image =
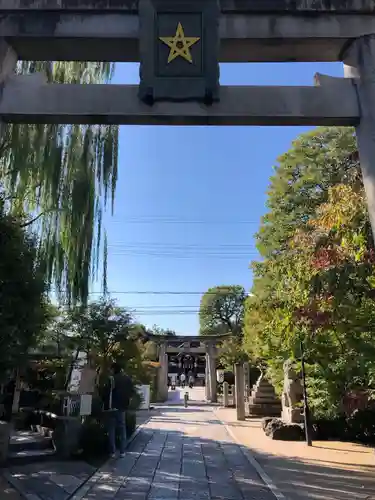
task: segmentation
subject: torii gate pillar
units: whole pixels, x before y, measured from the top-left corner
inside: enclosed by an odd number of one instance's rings
[[[352,43],[345,54],[344,63],[344,71],[345,77],[352,78],[353,83],[356,88],[357,92],[361,118],[356,126],[357,141],[364,186],[366,192],[369,214],[374,240],[375,242],[375,35],[367,35],[356,39]]]
[[[160,365],[158,375],[158,400],[163,402],[168,399],[168,356],[166,353],[166,342],[160,342],[159,349],[159,363]]]
[[[216,346],[211,343],[207,343],[206,346],[207,351],[206,358],[206,399],[211,402],[216,403],[217,401],[217,391],[216,368],[216,357],[217,355],[216,350]]]

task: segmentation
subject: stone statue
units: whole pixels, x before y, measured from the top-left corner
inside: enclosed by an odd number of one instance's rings
[[[303,421],[303,416],[301,410],[301,408],[297,405],[302,402],[303,392],[300,374],[297,374],[294,363],[292,360],[285,361],[283,366],[284,374],[284,384],[282,396],[282,418],[285,423],[299,423]]]

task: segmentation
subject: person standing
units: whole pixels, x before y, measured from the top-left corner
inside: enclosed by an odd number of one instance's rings
[[[182,388],[186,387],[185,386],[185,374],[182,372],[180,376],[180,380]]]
[[[116,458],[116,434],[119,438],[119,447],[120,457],[125,457],[126,433],[126,413],[129,407],[130,400],[135,390],[132,380],[129,376],[122,372],[121,368],[116,362],[112,366],[112,375],[107,386],[106,395],[108,409],[109,413],[108,422],[108,435],[111,457]]]

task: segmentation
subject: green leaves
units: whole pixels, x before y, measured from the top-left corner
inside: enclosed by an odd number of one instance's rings
[[[105,126],[53,125],[9,125],[1,145],[0,179],[9,197],[11,212],[17,216],[45,214],[30,227],[38,234],[39,244],[38,255],[44,266],[47,280],[54,285],[57,295],[66,302],[87,302],[89,282],[97,276],[100,254],[104,251],[103,266],[103,285],[106,285],[106,242],[102,237],[102,216],[108,205],[113,209],[114,197],[117,179],[118,157],[118,127]],[[113,64],[104,63],[57,62],[21,62],[18,69],[22,73],[43,72],[49,82],[66,83],[104,83],[110,81],[113,71]]]
[[[277,385],[282,373],[282,362],[289,357],[299,358],[299,340],[304,339],[309,362],[308,375],[312,408],[316,414],[328,414],[333,411],[339,411],[342,399],[348,390],[363,387],[370,391],[374,391],[373,376],[375,363],[374,282],[374,270],[375,254],[353,131],[349,129],[333,128],[316,130],[298,138],[290,151],[281,156],[270,185],[268,203],[269,210],[257,235],[258,247],[265,260],[253,264],[254,281],[253,296],[246,301],[244,346],[249,354],[267,362],[269,373]]]
[[[47,296],[47,287],[43,271],[37,258],[37,249],[35,239],[20,228],[20,221],[4,214],[3,203],[1,199],[0,204],[0,352],[0,378],[8,368],[15,368],[23,361],[29,349],[36,345],[46,326],[49,315]]]
[[[244,310],[244,305],[246,293],[243,287],[238,285],[232,285],[228,286],[219,286],[211,288],[204,294],[201,300],[199,316],[200,318],[200,335],[215,335],[229,333],[236,335],[242,334],[242,329]]]
[[[242,363],[248,360],[248,357],[245,353],[242,346],[242,337],[232,337],[223,341],[220,350],[220,355],[219,362],[225,369],[229,371],[233,371],[235,363]]]

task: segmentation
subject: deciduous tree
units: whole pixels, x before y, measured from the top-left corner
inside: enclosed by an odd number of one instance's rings
[[[99,257],[102,251],[103,273],[103,286],[106,287],[106,238],[102,224],[103,212],[108,204],[113,208],[117,177],[118,128],[110,126],[50,125],[11,125],[6,128],[0,144],[0,179],[8,196],[11,213],[17,216],[30,215],[28,223],[38,235],[38,259],[43,263],[47,280],[54,285],[57,294],[66,301],[83,302],[87,300],[90,281],[97,276]],[[105,83],[111,79],[114,66],[108,63],[56,62],[21,62],[18,69],[22,73],[42,72],[50,82],[63,83]]]
[[[246,296],[245,290],[242,286],[236,285],[224,285],[211,288],[204,294],[201,300],[199,313],[200,323],[200,335],[209,335],[231,333],[235,335],[240,335],[242,331],[244,310],[244,304]]]
[[[266,362],[276,384],[282,381],[282,362],[289,357],[300,358],[300,340],[304,342],[308,364],[308,377],[312,407],[316,414],[330,414],[340,411],[342,401],[348,391],[363,387],[370,391],[374,389],[375,352],[374,289],[374,248],[356,148],[352,129],[318,129],[297,139],[291,150],[279,159],[280,163],[271,181],[268,202],[269,209],[257,237],[263,261],[254,264],[254,296],[247,298],[245,321],[245,345],[248,352]]]
[[[40,262],[37,258],[37,244],[35,238],[21,228],[22,221],[4,214],[4,201],[0,199],[0,351],[0,377],[4,375],[7,369],[16,367],[23,363],[29,350],[37,344],[38,340],[43,334],[49,319],[49,312],[46,280]]]

